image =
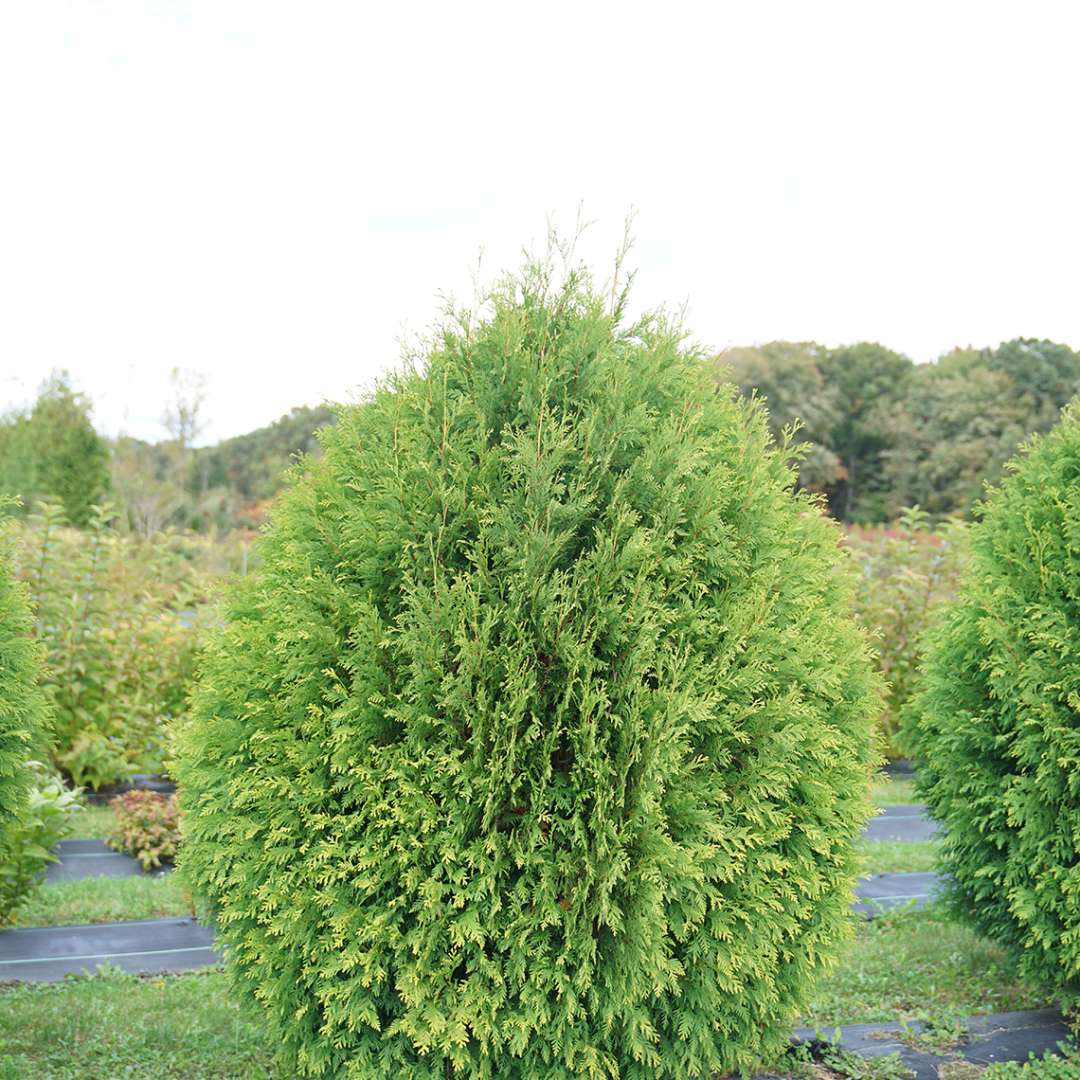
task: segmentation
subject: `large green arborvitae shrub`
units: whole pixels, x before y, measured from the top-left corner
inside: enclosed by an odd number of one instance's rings
[[[262,543],[263,568],[235,588],[178,744],[185,871],[215,915],[236,983],[263,1003],[292,1071],[298,1075],[393,1080],[707,1077],[781,1046],[798,1007],[845,933],[856,865],[852,842],[865,820],[878,688],[863,638],[848,614],[850,590],[837,533],[811,500],[792,493],[793,472],[769,442],[762,412],[714,386],[711,368],[659,317],[625,328],[577,274],[557,289],[541,267],[497,288],[484,321],[451,325],[417,371],[393,379],[322,434],[325,456],[283,496]]]
[[[1080,991],[1080,413],[1069,410],[1051,435],[1033,441],[1011,465],[1009,477],[980,510],[981,521],[971,528],[972,554],[960,597],[930,639],[924,688],[907,713],[908,730],[919,759],[922,790],[932,813],[944,826],[943,868],[950,876],[949,897],[954,908],[978,929],[1015,952],[1021,976],[1075,1001]]]
[[[44,695],[38,684],[41,658],[38,647],[31,637],[31,619],[23,587],[13,579],[9,559],[9,539],[0,522],[0,864],[4,863],[24,813],[35,777],[27,762],[44,751],[47,716]],[[0,512],[6,500],[0,499]]]

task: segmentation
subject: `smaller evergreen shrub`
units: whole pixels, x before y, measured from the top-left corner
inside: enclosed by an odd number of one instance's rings
[[[47,715],[45,698],[39,686],[41,655],[31,636],[31,618],[23,587],[14,580],[10,568],[9,534],[5,530],[0,537],[0,862],[14,843],[13,834],[26,810],[33,779],[26,762],[45,749]],[[0,499],[0,512],[11,502]]]
[[[971,528],[971,559],[959,597],[930,639],[923,688],[905,713],[920,770],[919,787],[934,817],[944,825],[943,858],[953,908],[976,928],[1014,952],[1021,977],[1073,1001],[1080,998],[1080,413],[1072,408],[1049,436],[1034,439],[1010,466],[1008,477],[978,512],[981,520]]]

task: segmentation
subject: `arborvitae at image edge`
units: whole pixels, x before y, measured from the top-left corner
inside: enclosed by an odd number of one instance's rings
[[[421,363],[390,378],[322,434],[324,457],[296,473],[261,541],[261,567],[234,587],[176,746],[183,819],[182,869],[216,920],[236,988],[262,1004],[290,1074],[314,1077],[525,1080],[705,1078],[783,1048],[798,1009],[850,930],[856,837],[866,820],[879,687],[864,637],[851,618],[848,559],[816,501],[795,492],[788,456],[771,444],[761,408],[716,385],[711,364],[663,314],[626,322],[622,302],[575,270],[557,281],[547,264],[532,263],[494,288],[481,315],[449,320]]]
[[[44,755],[47,723],[45,698],[38,684],[41,663],[40,650],[31,637],[31,617],[24,590],[11,574],[8,537],[0,519],[0,863],[9,847],[9,835],[22,816],[34,778],[26,763],[36,756]],[[0,496],[0,515],[5,510],[5,500]]]
[[[948,900],[956,914],[1011,952],[1020,976],[1066,1004],[1080,1003],[1080,529],[1080,414],[1074,405],[1050,434],[1033,439],[1010,465],[1005,482],[989,494],[971,531],[971,558],[959,597],[930,638],[922,690],[906,712],[907,731],[919,763],[919,789],[943,829],[941,868],[946,878]]]

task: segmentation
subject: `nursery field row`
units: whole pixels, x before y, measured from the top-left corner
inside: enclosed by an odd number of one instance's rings
[[[201,973],[140,978],[117,971],[55,984],[0,988],[0,1078],[55,1080],[119,1076],[181,1080],[284,1080],[274,1069],[274,1050],[259,1015],[230,996],[224,975],[212,969]],[[800,1022],[808,1029],[831,1035],[837,1027],[919,1020],[943,1027],[945,1019],[1042,1008],[1047,1001],[1018,984],[1011,966],[1001,951],[933,910],[899,913],[861,924],[838,969],[820,984]]]

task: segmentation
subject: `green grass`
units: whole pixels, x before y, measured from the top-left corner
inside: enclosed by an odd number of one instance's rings
[[[268,1080],[279,1075],[273,1071],[273,1045],[260,1016],[236,1003],[226,991],[226,978],[219,970],[203,973],[143,979],[119,973],[69,980],[61,984],[21,986],[0,991],[0,1080],[216,1080]]]
[[[908,872],[929,871],[935,869],[939,847],[936,841],[919,841],[915,842],[893,841],[861,840],[858,845],[862,861],[862,871],[864,875],[898,872]]]
[[[913,779],[909,777],[895,778],[881,771],[874,778],[871,788],[871,794],[875,806],[880,807],[892,805],[906,805],[920,801],[915,793]]]
[[[223,973],[214,972],[142,979],[115,973],[51,985],[0,988],[0,1080],[120,1080],[279,1080],[273,1069],[272,1040],[261,1017],[229,998]],[[862,921],[842,963],[822,984],[801,1022],[827,1032],[850,1023],[913,1019],[930,1013],[967,1015],[1044,1006],[1046,1000],[1015,983],[1013,967],[1002,952],[933,909],[888,915],[868,924]]]
[[[192,906],[176,874],[170,874],[160,877],[144,877],[120,878],[95,877],[43,885],[27,898],[15,914],[14,926],[50,926],[132,920],[191,914]]]
[[[821,983],[801,1023],[825,1029],[844,1024],[914,1019],[929,1012],[971,1015],[1042,1007],[1048,1004],[1046,998],[1022,986],[1015,979],[1015,967],[1005,953],[970,930],[946,918],[940,907],[932,906],[921,911],[898,912],[861,922],[840,966]]]
[[[73,826],[72,839],[107,839],[109,832],[115,821],[115,816],[109,806],[84,806],[81,813],[74,819]]]

